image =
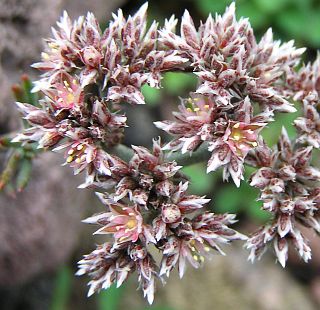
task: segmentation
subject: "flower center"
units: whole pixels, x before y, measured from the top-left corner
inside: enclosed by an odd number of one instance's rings
[[[126,222],[126,226],[128,229],[132,229],[136,227],[137,225],[137,220],[135,219],[129,219],[127,223]]]
[[[85,161],[86,156],[85,152],[86,148],[84,144],[78,144],[77,146],[70,149],[67,154],[69,155],[67,158],[67,163],[71,163],[71,162],[75,161],[75,163],[80,164],[84,159]]]
[[[256,147],[258,145],[256,141],[253,141],[253,138],[255,135],[254,131],[251,129],[240,129],[240,123],[236,123],[232,128],[231,130],[230,139],[235,141],[239,146],[240,150],[242,148],[242,144],[248,144],[252,146],[252,147]]]

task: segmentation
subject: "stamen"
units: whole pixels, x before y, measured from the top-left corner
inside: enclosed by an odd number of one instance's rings
[[[204,106],[205,109],[209,109],[210,106],[207,104],[205,105]]]
[[[70,149],[67,153],[68,155],[72,155],[74,153],[74,149]]]
[[[193,259],[196,261],[200,260],[199,259],[197,255],[193,255]]]
[[[70,163],[74,160],[73,156],[68,156],[66,161],[68,162],[66,163]]]
[[[208,252],[210,251],[210,248],[207,246],[205,246],[204,249],[207,253]]]
[[[232,127],[237,129],[238,127],[239,129],[240,123],[236,123],[236,124]]]
[[[197,108],[194,108],[195,113],[196,112],[200,111],[200,108],[196,107]]]
[[[44,60],[49,60],[50,58],[48,54],[44,52],[42,52],[41,55]]]
[[[84,145],[83,144],[79,144],[77,147],[78,152],[79,151],[83,149],[84,147]]]
[[[78,157],[75,161],[78,165],[79,164],[81,163],[81,158]]]

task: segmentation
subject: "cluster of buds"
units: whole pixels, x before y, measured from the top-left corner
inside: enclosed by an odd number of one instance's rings
[[[312,150],[312,146],[302,146],[295,142],[291,142],[285,129],[283,129],[279,140],[278,147],[273,150],[269,149],[266,145],[256,149],[255,153],[248,157],[248,162],[252,165],[259,168],[251,177],[250,185],[259,188],[261,191],[260,199],[263,203],[262,209],[272,213],[273,217],[270,223],[260,229],[249,238],[246,245],[250,252],[249,258],[253,261],[256,258],[260,258],[264,252],[268,243],[272,243],[279,262],[284,268],[288,255],[288,245],[292,243],[304,261],[308,261],[311,257],[311,250],[306,239],[303,236],[300,230],[301,225],[312,228],[318,233],[320,233],[320,216],[319,192],[320,170],[310,165]]]
[[[41,79],[35,83],[34,91],[41,91],[43,96],[38,104],[16,103],[29,126],[12,141],[26,144],[36,142],[39,148],[64,149],[67,164],[74,168],[75,173],[86,172],[86,180],[80,187],[95,186],[99,191],[98,196],[106,208],[105,212],[94,215],[83,222],[101,226],[95,233],[110,236],[109,240],[79,262],[78,275],[86,274],[91,277],[89,295],[115,284],[119,287],[135,270],[145,297],[153,303],[156,280],[163,280],[176,266],[182,278],[188,261],[196,269],[215,252],[222,254],[221,244],[247,238],[228,226],[236,222],[234,214],[215,214],[206,210],[207,198],[187,193],[188,183],[186,176],[180,171],[179,160],[170,160],[171,152],[194,153],[204,144],[203,150],[212,154],[208,156],[207,173],[222,167],[224,181],[231,177],[238,188],[244,177],[245,163],[257,168],[250,180],[251,185],[260,189],[263,209],[272,213],[273,219],[246,241],[251,261],[261,256],[269,243],[273,243],[279,262],[284,266],[287,259],[289,242],[293,243],[301,257],[306,261],[311,258],[311,251],[299,228],[301,224],[320,232],[319,216],[320,194],[319,182],[320,171],[310,165],[312,149],[320,147],[319,94],[319,60],[296,71],[303,49],[294,48],[293,41],[283,43],[273,40],[271,29],[257,42],[248,20],[235,18],[235,5],[233,2],[222,15],[211,16],[196,29],[188,11],[182,16],[180,34],[175,32],[177,20],[172,16],[160,30],[155,20],[147,30],[146,3],[136,14],[125,19],[120,9],[103,33],[92,13],[73,22],[65,12],[53,32],[53,38],[47,40],[41,61],[33,66],[43,71]],[[193,72],[198,78],[198,87],[185,99],[181,99],[178,112],[172,112],[175,119],[155,122],[156,126],[174,137],[162,147],[159,140],[154,140],[152,152],[141,146],[133,146],[129,151],[132,155],[130,160],[118,154],[127,119],[122,110],[122,104],[145,104],[141,89],[143,85],[159,88],[163,73],[169,71]],[[299,135],[292,143],[284,129],[277,148],[270,149],[263,140],[260,132],[272,121],[275,112],[295,112],[292,99],[303,102],[305,114],[294,122]],[[162,258],[159,264],[153,257],[156,249]]]

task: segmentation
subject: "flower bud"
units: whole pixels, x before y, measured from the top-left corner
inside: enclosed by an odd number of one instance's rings
[[[173,204],[163,204],[162,207],[162,218],[165,223],[174,223],[178,221],[181,217],[181,212],[178,206]]]
[[[101,53],[98,51],[92,46],[88,46],[88,47],[83,48],[81,52],[82,56],[82,59],[85,64],[95,68],[99,66],[101,58]]]
[[[147,251],[146,248],[145,248],[140,245],[135,245],[130,252],[130,257],[135,261],[144,259],[147,255]]]

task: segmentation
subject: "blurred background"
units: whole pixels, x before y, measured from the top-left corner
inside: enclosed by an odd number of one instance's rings
[[[312,244],[313,258],[309,264],[304,264],[292,252],[289,258],[288,268],[284,270],[276,263],[273,256],[265,255],[260,262],[253,265],[247,261],[247,254],[240,243],[225,248],[227,257],[216,257],[211,261],[206,261],[203,269],[195,270],[189,269],[181,282],[174,272],[164,289],[160,283],[154,306],[149,307],[136,290],[137,283],[134,275],[121,289],[112,288],[90,298],[86,298],[88,278],[75,278],[76,262],[85,254],[92,251],[97,240],[91,237],[93,228],[79,222],[82,218],[103,209],[93,192],[75,189],[82,181],[82,176],[75,178],[71,170],[60,166],[63,161],[61,155],[46,153],[40,155],[34,162],[31,181],[23,192],[15,195],[9,193],[0,195],[0,309],[13,310],[70,310],[76,309],[111,310],[129,309],[136,310],[151,309],[155,310],[262,309],[271,310],[282,309],[320,309],[320,253],[319,240],[312,234],[305,232]],[[42,46],[42,38],[50,36],[50,29],[65,8],[73,18],[90,10],[95,14],[104,28],[111,16],[111,12],[121,7],[126,14],[134,13],[145,1],[111,0],[0,0],[0,133],[4,134],[19,129],[19,119],[14,107],[11,86],[19,81],[21,74],[26,73],[37,79],[37,73],[28,66],[39,59]],[[304,61],[314,60],[320,44],[320,0],[237,0],[237,15],[249,17],[258,39],[269,27],[273,28],[275,38],[284,41],[294,39],[298,47],[308,47]],[[206,175],[203,163],[184,168],[184,172],[190,177],[192,192],[212,198],[211,209],[215,212],[237,212],[240,219],[237,229],[244,233],[249,233],[268,220],[269,214],[260,210],[260,203],[256,201],[258,193],[243,182],[239,191],[233,184],[223,184],[219,173]],[[180,73],[167,73],[163,80],[163,89],[155,90],[145,86],[143,90],[147,102],[147,106],[127,107],[130,127],[127,131],[125,143],[149,146],[153,137],[162,134],[152,125],[153,121],[172,118],[171,111],[176,109],[179,102],[178,96],[184,97],[193,90],[196,82],[193,76]],[[197,24],[210,13],[222,13],[231,0],[187,0],[163,1],[149,0],[149,20],[157,19],[161,26],[165,18],[174,14],[179,18],[187,8]],[[270,146],[275,142],[283,125],[287,126],[290,135],[295,135],[291,123],[297,114],[289,115],[278,115],[275,122],[263,134]],[[6,159],[5,154],[1,154],[2,166]]]

